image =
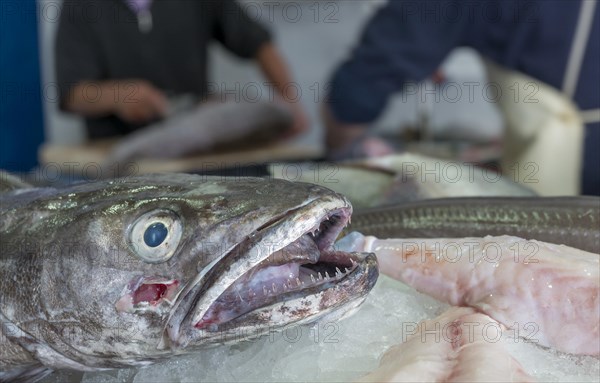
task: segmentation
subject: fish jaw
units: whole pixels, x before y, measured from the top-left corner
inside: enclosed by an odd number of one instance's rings
[[[340,317],[360,305],[377,280],[378,270],[375,255],[368,253],[351,253],[336,251],[332,248],[332,244],[344,227],[348,224],[353,209],[345,198],[336,195],[318,198],[286,213],[253,232],[223,257],[216,260],[183,289],[169,319],[166,329],[166,339],[170,347],[176,349],[208,343],[226,343],[231,339],[240,340],[240,333],[251,329],[254,335],[292,324],[309,323],[325,317]]]

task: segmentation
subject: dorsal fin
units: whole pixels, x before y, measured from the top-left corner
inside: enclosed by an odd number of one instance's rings
[[[21,180],[19,177],[12,175],[6,171],[0,170],[0,193],[8,192],[14,190],[31,188],[31,185]]]

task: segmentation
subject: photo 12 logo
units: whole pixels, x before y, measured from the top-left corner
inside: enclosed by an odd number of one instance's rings
[[[484,323],[463,321],[454,321],[449,323],[431,322],[404,322],[402,325],[402,343],[418,335],[422,343],[431,342],[439,343],[443,342],[452,343],[472,343],[478,341],[482,341],[488,343],[497,343],[504,337],[515,343],[523,342],[530,343],[538,343],[536,335],[539,331],[539,327],[537,323],[533,322],[527,322],[522,324],[515,322],[509,327],[504,326],[497,322],[493,321],[488,321]]]

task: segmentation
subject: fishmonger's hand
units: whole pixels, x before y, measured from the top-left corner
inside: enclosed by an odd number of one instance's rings
[[[65,108],[75,113],[81,114],[87,117],[98,117],[113,114],[125,121],[131,123],[145,123],[165,117],[168,109],[168,102],[164,93],[146,80],[127,80],[92,82],[82,82],[73,87],[65,103]]]

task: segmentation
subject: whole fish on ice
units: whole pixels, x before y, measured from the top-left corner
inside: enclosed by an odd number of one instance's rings
[[[595,253],[600,253],[600,198],[596,197],[466,197],[462,198],[444,198],[359,210],[353,214],[350,230],[382,238],[445,238],[476,237],[508,235],[565,245]]]
[[[378,270],[374,255],[333,251],[330,246],[349,219],[352,209],[345,198],[326,189],[313,185],[261,179],[228,179],[183,175],[154,175],[74,185],[59,189],[45,188],[17,189],[0,194],[0,313],[1,319],[0,380],[34,381],[55,369],[92,370],[144,365],[205,346],[243,340],[293,323],[300,324],[345,316],[359,306],[376,281]]]
[[[277,178],[314,183],[329,188],[346,196],[357,210],[370,207],[384,206],[421,200],[454,197],[517,197],[536,196],[533,191],[492,170],[479,167],[472,164],[431,157],[414,153],[405,153],[341,163],[321,163],[275,164],[270,166],[270,173]]]

